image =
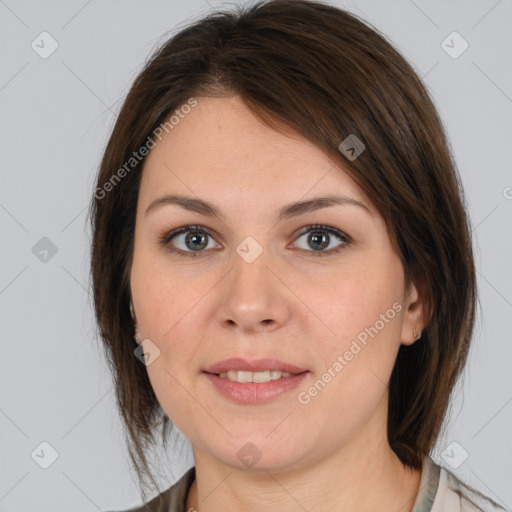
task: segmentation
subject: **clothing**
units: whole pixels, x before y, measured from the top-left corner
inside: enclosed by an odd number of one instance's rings
[[[506,509],[460,480],[447,469],[438,465],[429,457],[425,457],[417,496],[411,512],[512,512],[510,509]]]
[[[449,471],[443,467],[438,465],[429,457],[425,457],[423,464],[418,493],[411,512],[512,512],[512,509],[505,509],[485,495],[465,484]],[[186,502],[189,490],[195,478],[195,467],[192,467],[173,485],[154,498],[144,506],[129,509],[123,512],[186,512]]]

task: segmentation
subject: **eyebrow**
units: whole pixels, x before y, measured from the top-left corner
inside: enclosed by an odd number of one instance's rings
[[[298,216],[324,208],[331,207],[337,205],[349,205],[358,207],[364,210],[371,216],[373,215],[367,206],[363,203],[352,198],[340,195],[329,195],[331,196],[319,197],[304,201],[297,202],[289,204],[281,208],[278,212],[278,221]],[[165,205],[176,205],[188,211],[196,212],[209,217],[216,216],[223,220],[226,219],[219,208],[211,203],[201,199],[179,195],[172,194],[160,197],[152,201],[145,211],[145,215]]]

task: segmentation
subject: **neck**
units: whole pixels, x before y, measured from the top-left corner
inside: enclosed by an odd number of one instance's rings
[[[196,476],[187,500],[187,510],[207,512],[239,509],[250,512],[279,507],[280,512],[295,512],[301,508],[310,512],[329,510],[331,512],[349,512],[369,510],[410,512],[418,491],[421,471],[406,468],[390,448],[387,441],[378,443],[370,450],[345,450],[341,453],[336,453],[313,464],[290,470],[278,472],[268,471],[256,473],[227,466],[194,448]]]

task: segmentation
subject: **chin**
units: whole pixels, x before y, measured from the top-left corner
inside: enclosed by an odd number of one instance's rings
[[[255,473],[273,473],[284,472],[298,468],[307,456],[301,452],[305,449],[304,440],[291,440],[288,435],[287,444],[283,438],[272,433],[268,437],[269,429],[260,435],[235,437],[228,443],[223,443],[218,450],[210,446],[210,452],[219,462],[228,466],[234,470]],[[273,440],[269,438],[275,436]]]

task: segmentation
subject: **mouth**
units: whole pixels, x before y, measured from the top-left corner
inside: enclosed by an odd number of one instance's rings
[[[238,358],[232,358],[218,362],[202,371],[216,390],[226,397],[239,403],[254,404],[268,401],[293,389],[305,378],[309,371],[296,365],[275,359],[269,358],[248,361]]]

